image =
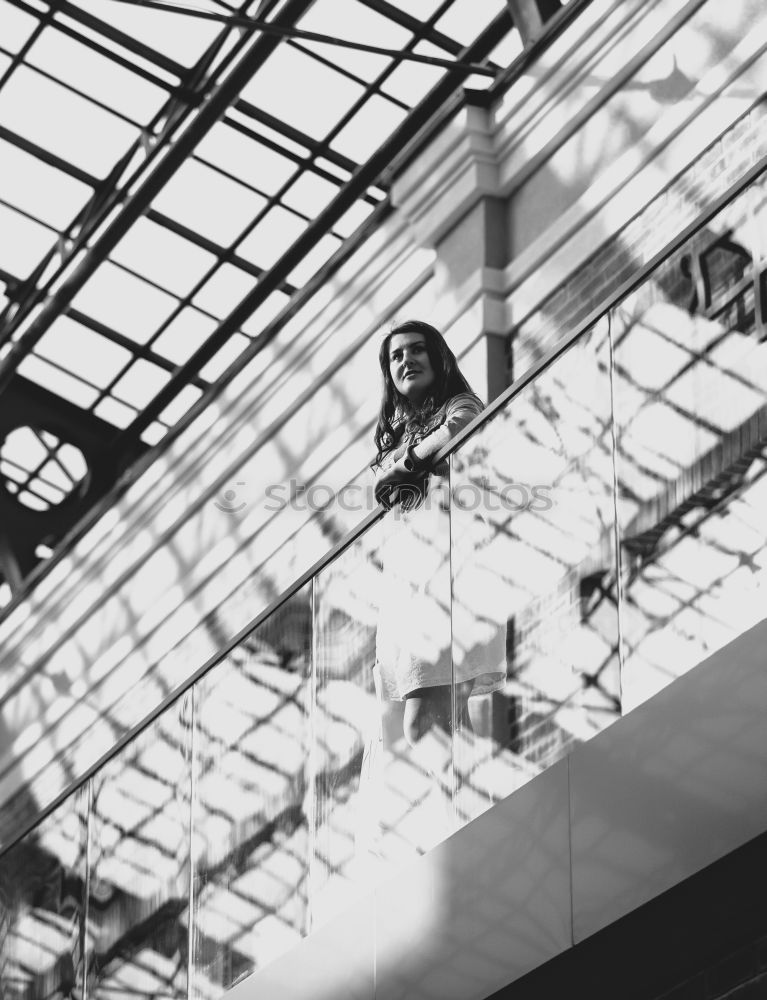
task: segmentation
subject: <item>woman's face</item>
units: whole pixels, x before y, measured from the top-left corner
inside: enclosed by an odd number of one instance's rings
[[[435,374],[428,354],[424,335],[414,332],[393,334],[389,340],[388,351],[390,372],[394,385],[398,392],[412,403],[419,405],[424,399],[435,380]]]
[[[426,346],[426,339],[422,333],[396,333],[389,339],[389,369],[396,391],[416,405],[422,403],[433,384],[435,376]]]

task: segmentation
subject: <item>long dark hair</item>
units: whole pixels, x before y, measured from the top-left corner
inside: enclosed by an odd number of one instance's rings
[[[379,363],[383,378],[383,389],[378,421],[374,436],[377,453],[376,461],[380,463],[382,456],[395,444],[394,417],[403,418],[408,424],[411,420],[424,421],[449,399],[458,394],[473,391],[460,371],[455,356],[438,330],[429,324],[419,320],[409,320],[398,324],[384,337],[379,350]],[[389,357],[389,346],[392,336],[405,333],[417,333],[424,337],[426,349],[435,377],[434,382],[422,404],[416,407],[404,396],[397,391],[391,376]]]

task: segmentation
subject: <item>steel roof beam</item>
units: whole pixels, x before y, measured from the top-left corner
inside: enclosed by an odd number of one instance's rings
[[[33,348],[58,316],[64,312],[76,294],[116,246],[137,219],[143,215],[160,191],[222,115],[280,42],[278,37],[261,35],[254,40],[229,74],[202,105],[194,119],[168,149],[166,154],[144,180],[71,274],[49,298],[39,313],[0,364],[0,392],[7,387],[18,364]],[[276,17],[276,22],[289,25],[310,7],[314,0],[288,0]]]
[[[418,134],[423,127],[444,105],[470,70],[458,67],[449,71],[368,161],[357,169],[350,180],[327,207],[311,222],[295,242],[270,269],[264,272],[260,281],[222,322],[216,331],[188,360],[128,428],[116,437],[116,447],[128,447],[168,404],[178,392],[241,326],[274,290],[278,289],[295,267],[370,185],[377,182],[381,173],[392,161]],[[496,17],[471,46],[463,51],[463,61],[485,58],[499,42],[508,28],[508,15],[504,12]],[[266,346],[277,333],[275,326],[255,337],[241,357],[249,359]]]

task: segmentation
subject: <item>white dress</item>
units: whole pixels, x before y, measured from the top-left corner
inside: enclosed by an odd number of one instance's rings
[[[417,689],[473,680],[471,695],[484,694],[501,688],[505,681],[505,665],[503,653],[493,659],[490,671],[487,658],[481,663],[472,662],[467,658],[455,663],[451,622],[451,571],[447,463],[442,463],[440,468],[426,478],[425,500],[415,509],[404,512],[397,506],[383,519],[380,554],[382,569],[379,592],[375,671],[383,696],[389,700],[401,700]],[[430,453],[435,453],[482,410],[482,403],[474,394],[464,393],[451,398],[422,428],[400,436],[397,445],[416,444],[428,439]]]

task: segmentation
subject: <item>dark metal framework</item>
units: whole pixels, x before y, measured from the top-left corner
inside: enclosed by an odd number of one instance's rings
[[[0,489],[3,493],[3,579],[17,597],[37,565],[108,491],[154,458],[179,421],[206,404],[232,374],[274,337],[285,319],[366,235],[388,205],[385,172],[462,89],[477,66],[498,75],[519,51],[511,18],[502,0],[486,0],[481,21],[471,0],[427,0],[428,15],[418,19],[385,0],[246,0],[213,8],[224,24],[110,0],[0,0],[0,156],[8,166],[0,183],[0,216],[13,244],[32,248],[23,254],[0,254],[0,396],[6,434],[23,423],[12,401],[20,395],[32,402],[23,415],[26,425],[86,454],[89,467],[81,482],[57,483],[58,450],[34,463],[0,440]],[[391,55],[327,47],[310,36],[318,30],[365,44],[385,41]],[[409,62],[410,56],[438,58],[445,66]],[[250,17],[270,26],[270,33],[245,26]],[[323,119],[316,129],[302,102]],[[309,36],[286,38],[296,28]]]

